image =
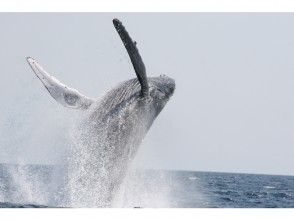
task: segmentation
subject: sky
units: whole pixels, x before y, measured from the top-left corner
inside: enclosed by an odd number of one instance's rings
[[[112,20],[115,16],[121,20],[136,43],[146,66],[148,76],[168,75],[176,80],[176,90],[174,95],[156,120],[145,138],[135,159],[139,167],[145,168],[275,174],[294,175],[294,42],[294,13],[114,13],[0,13],[0,94],[0,122],[0,163],[24,163],[57,164],[63,161],[67,146],[66,141],[73,119],[79,116],[79,111],[64,108],[53,99],[35,76],[26,62],[25,57],[30,56],[34,57],[53,75],[67,85],[77,89],[89,97],[99,97],[120,82],[135,77],[132,65],[124,48],[112,24]]]

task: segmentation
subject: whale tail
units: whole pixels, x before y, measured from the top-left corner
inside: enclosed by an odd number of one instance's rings
[[[75,89],[69,87],[65,85],[45,71],[39,63],[34,59],[30,57],[26,57],[27,61],[34,72],[54,99],[61,104],[66,107],[76,109],[86,109],[90,107],[90,106],[94,101],[94,100],[85,96]]]

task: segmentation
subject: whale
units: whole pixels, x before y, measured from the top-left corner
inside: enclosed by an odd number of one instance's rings
[[[83,113],[77,127],[74,131],[70,157],[68,163],[68,190],[70,195],[67,206],[76,207],[112,207],[114,200],[127,173],[128,169],[134,158],[142,141],[153,123],[172,96],[175,90],[175,80],[165,75],[161,75],[154,77],[147,77],[145,66],[137,47],[137,42],[133,41],[126,29],[120,20],[114,18],[113,24],[128,54],[134,69],[136,77],[120,83],[116,86],[97,99],[88,97],[83,94],[79,91],[64,84],[45,70],[36,59],[29,57],[26,58],[28,63],[35,74],[43,84],[52,97],[60,104],[65,107],[79,110]]]

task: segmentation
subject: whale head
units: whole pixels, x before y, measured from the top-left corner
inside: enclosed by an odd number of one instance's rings
[[[173,95],[175,88],[175,80],[165,75],[162,75],[158,77],[154,77],[149,79],[150,91],[150,96],[154,99],[160,101],[160,100],[165,101],[163,100],[168,101],[171,96]]]
[[[164,107],[165,105],[169,100],[173,94],[175,90],[175,80],[167,76],[163,75],[160,75],[162,76],[149,78],[148,83],[149,81],[149,90],[151,102],[156,112],[156,115],[158,115]]]

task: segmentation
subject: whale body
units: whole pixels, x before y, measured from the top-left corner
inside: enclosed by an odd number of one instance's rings
[[[89,98],[78,91],[65,85],[45,71],[42,67],[35,59],[28,57],[27,60],[32,69],[37,76],[54,99],[65,107],[83,110],[83,116],[79,125],[75,131],[73,137],[74,137],[72,155],[68,167],[68,186],[70,193],[70,206],[79,207],[111,207],[116,194],[126,174],[129,165],[135,156],[139,146],[155,119],[164,107],[174,92],[175,88],[175,81],[167,76],[163,75],[156,77],[147,77],[144,64],[136,46],[136,42],[131,39],[125,28],[118,19],[114,19],[113,23],[128,53],[134,68],[137,77],[121,83],[98,99]]]

